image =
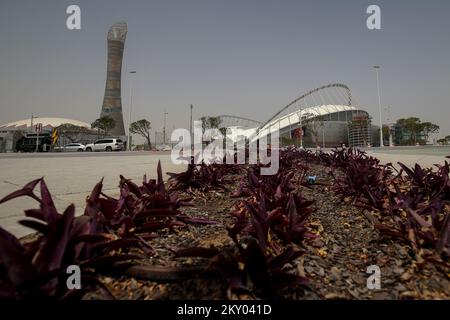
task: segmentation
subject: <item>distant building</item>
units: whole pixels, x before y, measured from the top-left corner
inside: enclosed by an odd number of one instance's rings
[[[303,134],[303,145],[306,147],[314,147],[318,146],[327,147],[338,147],[344,144],[348,146],[359,147],[366,147],[370,144],[373,144],[373,136],[372,132],[375,130],[371,123],[371,118],[367,112],[354,106],[340,105],[319,105],[321,106],[310,107],[295,111],[281,117],[277,117],[260,128],[260,136],[265,136],[268,132],[272,132],[278,130],[280,137],[280,146],[299,143],[300,139],[300,135]],[[247,119],[244,125],[243,120],[244,118],[234,117],[235,119],[227,119],[220,124],[220,128],[231,127],[239,127],[243,129],[252,130],[251,126],[256,124],[255,130],[259,122]],[[220,118],[224,117],[233,118],[232,116],[219,116]]]
[[[282,145],[292,143],[291,141],[296,139],[296,129],[302,129],[303,133],[303,143],[305,147],[314,147],[318,146],[325,147],[336,147],[346,145],[364,147],[372,143],[371,127],[371,123],[369,115],[366,111],[352,106],[340,105],[321,105],[303,109],[275,119],[263,127],[260,131],[262,135],[273,130],[272,127],[278,128],[280,135]],[[349,124],[356,120],[360,124],[352,127]]]
[[[379,141],[374,140],[378,131],[377,127],[372,125],[369,113],[361,108],[354,105],[349,87],[340,83],[335,83],[313,89],[297,98],[282,108],[276,111],[274,115],[264,122],[257,121],[236,116],[219,116],[220,120],[219,129],[237,127],[244,130],[258,132],[252,139],[256,139],[268,136],[274,132],[278,132],[281,146],[292,145],[302,145],[306,147],[315,147],[319,146],[330,148],[339,147],[344,145],[352,147],[366,147],[379,145]],[[235,137],[230,137],[231,140],[239,139],[239,134]]]
[[[52,132],[53,128],[56,128],[64,124],[68,124],[79,127],[85,128],[86,130],[83,135],[80,136],[77,142],[83,143],[84,142],[89,142],[97,138],[97,131],[91,129],[91,125],[85,122],[66,118],[38,117],[39,118],[27,119],[8,123],[0,125],[0,152],[11,152],[15,151],[17,141],[26,135],[36,133],[36,127],[38,124],[41,128],[40,134],[48,134]],[[60,135],[59,145],[64,145],[66,141],[70,143],[69,139],[63,135]]]
[[[109,30],[107,38],[108,49],[107,58],[107,73],[104,98],[101,111],[101,116],[108,116],[115,121],[115,126],[110,131],[110,135],[125,137],[125,131],[122,111],[121,90],[121,76],[123,55],[125,40],[127,33],[127,26],[125,22],[120,22],[113,25]]]

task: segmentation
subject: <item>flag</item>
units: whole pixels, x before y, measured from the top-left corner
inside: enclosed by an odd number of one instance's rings
[[[57,143],[59,137],[58,132],[56,128],[53,128],[53,130],[51,136],[52,145],[56,144],[56,141]]]

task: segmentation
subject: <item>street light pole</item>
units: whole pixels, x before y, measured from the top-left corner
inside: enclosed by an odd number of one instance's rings
[[[31,121],[30,128],[30,132],[32,135],[33,131],[33,126],[34,114],[32,113]]]
[[[165,146],[166,142],[166,115],[169,113],[165,112],[164,113],[164,119],[163,134],[163,143]]]
[[[193,106],[191,103],[190,108],[190,133],[192,137],[192,118],[193,110]]]
[[[192,119],[193,111],[193,106],[191,103],[190,108],[190,138],[191,148],[192,150],[193,142],[193,129],[192,131],[193,125]]]
[[[304,136],[302,121],[302,111],[301,106],[299,102],[297,102],[297,106],[299,110],[298,116],[299,115],[300,137],[300,148],[303,149],[303,134]]]
[[[38,118],[39,117],[35,117],[33,113],[32,114],[30,126],[30,130],[31,134],[33,133],[34,129],[34,119]],[[39,133],[37,129],[35,131],[37,135],[36,136],[36,145],[35,152],[38,152],[38,145]]]
[[[380,66],[373,66],[376,72],[377,86],[378,95],[379,109],[379,113],[380,131],[380,147],[384,147],[383,133],[382,120],[381,102],[381,98],[379,80],[379,72]]]
[[[387,123],[389,131],[389,147],[393,147],[393,133],[392,135],[393,130],[393,126],[391,122],[391,108],[389,105],[387,108],[386,106],[387,118]]]
[[[130,130],[132,121],[132,114],[133,96],[133,91],[132,82],[133,78],[132,75],[137,73],[135,72],[137,71],[131,71],[129,72],[130,74],[130,105],[129,118],[129,122],[128,135],[129,145],[128,150],[131,151],[132,146],[131,148],[132,141],[131,134]]]
[[[42,124],[37,124],[36,127],[36,147],[35,152],[38,152],[39,150],[39,134],[42,129]]]

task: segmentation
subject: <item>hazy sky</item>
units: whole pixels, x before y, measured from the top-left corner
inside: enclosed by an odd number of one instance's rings
[[[122,94],[125,123],[128,123],[129,101],[129,70],[137,70],[133,83],[133,119],[148,118],[156,130],[161,130],[164,109],[168,111],[168,128],[188,127],[189,105],[194,103],[194,118],[204,115],[234,114],[263,121],[297,96],[320,85],[341,81],[349,86],[358,103],[378,121],[378,105],[375,74],[371,66],[381,64],[382,105],[391,107],[391,119],[413,116],[440,124],[442,137],[450,133],[450,1],[368,1],[346,0],[339,1],[193,0],[168,1],[108,0],[53,0],[0,0],[0,123],[28,118],[32,115],[64,117],[90,122],[99,116],[104,92],[106,72],[106,36],[109,26],[123,19],[129,25],[124,56]],[[382,31],[371,31],[366,28],[366,7],[377,3],[382,9]],[[66,6],[77,3],[81,8],[82,29],[77,31],[66,30]]]

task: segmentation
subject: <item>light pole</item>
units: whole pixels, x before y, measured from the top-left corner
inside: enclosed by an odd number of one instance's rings
[[[190,108],[190,138],[191,148],[192,150],[193,142],[193,131],[192,129],[193,125],[192,121],[193,111],[193,106],[191,103]]]
[[[383,133],[382,120],[381,102],[381,98],[379,80],[379,72],[380,66],[373,66],[376,72],[377,86],[378,95],[379,109],[379,113],[380,131],[380,147],[384,147]]]
[[[39,118],[33,115],[35,114],[32,114],[30,126],[31,133],[33,133],[34,127],[34,119],[35,119]],[[36,145],[35,152],[38,152],[39,136],[39,131],[36,127],[35,133],[36,131]]]
[[[163,134],[163,143],[165,146],[166,142],[166,117],[168,113],[165,110],[164,115],[164,119]]]
[[[132,146],[132,139],[130,130],[132,121],[132,113],[133,95],[133,91],[132,82],[133,78],[132,75],[137,73],[135,72],[137,71],[130,71],[130,102],[129,121],[128,136],[129,143],[128,150],[131,151]]]
[[[303,149],[303,138],[304,132],[303,132],[302,115],[302,111],[301,106],[299,102],[297,102],[297,107],[299,110],[298,114],[299,118],[299,123],[300,129],[299,127],[300,137],[300,148]]]
[[[33,131],[33,123],[34,117],[35,119],[33,112],[32,114],[30,126],[30,132],[32,135]]]
[[[384,109],[386,109],[387,115],[387,121],[389,132],[389,147],[393,147],[394,146],[393,141],[393,125],[391,122],[391,108],[392,107],[388,106]]]

